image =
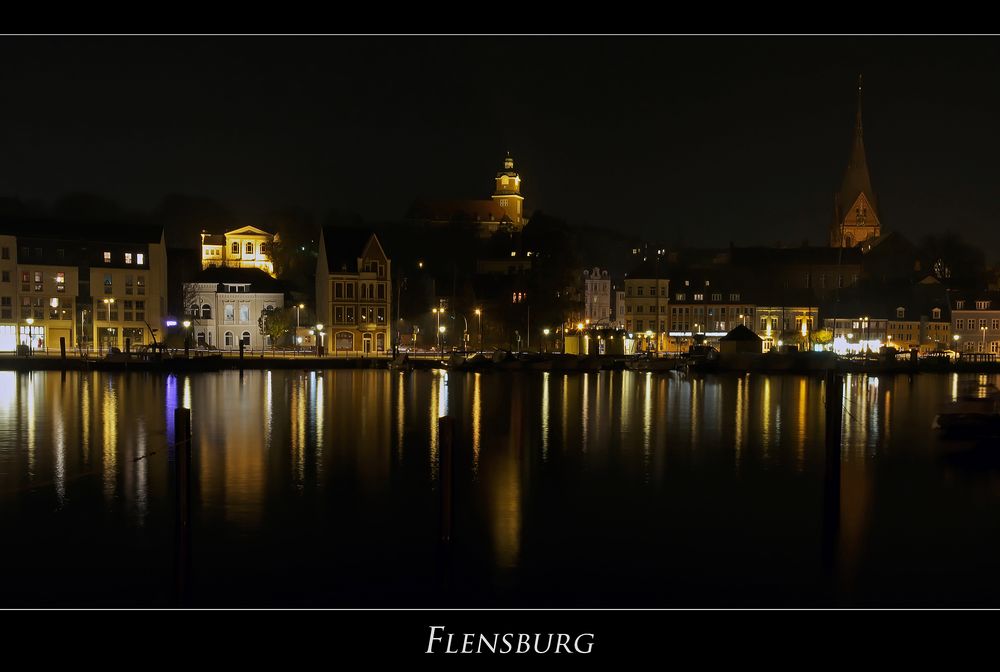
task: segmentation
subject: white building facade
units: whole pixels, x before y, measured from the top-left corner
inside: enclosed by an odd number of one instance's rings
[[[583,271],[585,304],[584,309],[584,319],[595,325],[610,325],[612,321],[611,308],[611,282],[608,271],[595,268]]]
[[[226,352],[238,352],[242,341],[245,351],[258,351],[271,348],[270,338],[261,333],[260,320],[263,311],[284,309],[284,294],[269,283],[261,282],[262,278],[254,280],[242,273],[228,278],[201,278],[199,282],[184,283],[185,313],[191,324],[192,343],[195,347]],[[262,270],[255,272],[266,278]]]

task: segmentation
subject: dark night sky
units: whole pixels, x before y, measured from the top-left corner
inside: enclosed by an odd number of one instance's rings
[[[295,203],[323,215],[332,208],[357,212],[371,219],[400,217],[413,197],[487,197],[504,151],[511,149],[523,178],[528,212],[539,208],[577,223],[601,225],[692,244],[823,242],[847,157],[854,115],[856,76],[864,72],[866,147],[884,226],[916,238],[949,228],[985,246],[994,260],[1000,247],[1000,132],[997,38],[725,38],[636,37],[420,38],[307,37],[263,38],[0,38],[0,194],[49,199],[73,190],[101,193],[134,208],[150,209],[168,192],[213,196],[247,216]]]

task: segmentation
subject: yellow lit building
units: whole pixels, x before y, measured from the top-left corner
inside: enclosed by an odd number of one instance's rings
[[[86,225],[44,220],[1,223],[5,234],[0,238],[0,349],[8,351],[19,345],[38,351],[58,351],[62,340],[68,349],[92,350],[150,343],[163,335],[166,300],[166,249],[162,228],[137,225]],[[16,340],[11,343],[12,325]]]
[[[864,147],[861,106],[861,83],[859,78],[858,89],[858,106],[850,156],[841,187],[835,198],[834,216],[830,230],[830,247],[854,247],[881,235],[881,226],[877,208],[876,198],[873,190]]]
[[[465,224],[476,227],[481,237],[488,237],[499,232],[517,233],[525,226],[523,206],[524,198],[520,193],[521,181],[519,174],[514,168],[514,162],[508,151],[501,170],[496,173],[494,191],[490,199],[472,200],[439,200],[419,199],[412,204],[406,216],[409,221],[427,223],[438,226]]]
[[[224,267],[262,270],[273,277],[275,276],[273,260],[271,254],[273,244],[279,240],[277,234],[272,234],[252,226],[245,226],[220,234],[201,233],[202,258],[202,269],[213,267]]]
[[[324,227],[321,233],[316,278],[316,314],[326,335],[320,340],[326,353],[337,354],[387,355],[391,350],[392,296],[391,263],[376,235],[368,231],[331,227]]]

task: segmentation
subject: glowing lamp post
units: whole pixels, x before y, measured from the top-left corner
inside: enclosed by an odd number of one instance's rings
[[[438,325],[438,348],[439,352],[443,354],[443,346],[442,344],[444,335],[446,331],[446,327],[443,325]]]
[[[482,319],[482,311],[480,308],[476,308],[474,311],[478,319],[479,341],[479,350],[482,351],[483,349],[483,342]]]
[[[30,317],[25,320],[28,326],[28,340],[29,355],[32,354],[33,345],[32,342],[33,338],[32,331],[32,327],[34,319]]]
[[[185,320],[181,323],[185,330],[184,335],[184,341],[185,355],[186,359],[189,355],[190,341],[190,328],[192,324],[190,320]]]
[[[545,327],[542,331],[544,337],[543,342],[543,353],[546,349],[545,344],[550,333],[550,329]]]
[[[319,344],[318,355],[321,357],[325,350],[325,339],[324,326],[321,322],[315,325],[315,329],[319,337]]]

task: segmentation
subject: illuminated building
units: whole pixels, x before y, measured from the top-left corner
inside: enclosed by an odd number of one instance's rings
[[[765,300],[766,305],[756,305],[754,318],[745,320],[747,326],[755,331],[763,339],[763,351],[767,352],[776,346],[778,341],[786,343],[794,342],[798,345],[808,349],[813,335],[819,324],[818,316],[819,310],[817,306],[801,305],[774,305],[775,301]]]
[[[611,325],[611,283],[607,269],[603,271],[596,267],[590,270],[583,270],[584,288],[584,320],[595,325]]]
[[[23,220],[0,224],[4,233],[0,247],[8,249],[2,265],[9,282],[0,282],[0,349],[11,350],[11,324],[15,327],[16,343],[38,350],[58,349],[62,338],[68,348],[100,349],[152,343],[154,329],[158,340],[162,339],[166,297],[166,249],[162,228],[131,224],[86,224],[44,220]]]
[[[670,350],[685,350],[696,341],[696,337],[714,341],[725,335],[736,326],[745,324],[749,328],[753,323],[755,307],[743,291],[741,283],[726,274],[684,273],[672,274],[669,294],[670,306],[667,312],[669,317],[668,346]]]
[[[668,317],[670,282],[666,274],[665,262],[659,259],[657,253],[657,260],[644,260],[626,275],[624,282],[624,325],[626,332],[634,333],[638,351],[661,351],[667,349]]]
[[[864,148],[861,103],[861,82],[859,77],[857,111],[850,155],[840,191],[835,195],[834,214],[830,229],[830,247],[854,247],[870,239],[878,238],[881,233],[881,225],[877,210],[877,202],[872,186]]]
[[[508,151],[501,170],[496,173],[494,190],[490,199],[472,200],[435,200],[419,199],[412,204],[405,218],[414,222],[424,222],[432,225],[443,226],[457,223],[475,226],[482,237],[488,237],[496,233],[519,233],[526,224],[523,213],[523,197],[520,192],[521,181],[519,174],[514,168],[514,162]]]
[[[951,307],[952,337],[958,337],[954,348],[963,353],[984,353],[996,356],[1000,353],[1000,291],[982,291],[980,292],[963,292],[955,294],[952,298]]]
[[[261,269],[233,269],[216,267],[202,271],[193,282],[184,284],[184,304],[185,314],[191,322],[192,341],[199,347],[227,351],[239,350],[240,343],[251,350],[258,350],[272,346],[267,337],[260,332],[259,320],[263,311],[270,309],[280,309],[284,307],[284,294],[280,284]]]
[[[279,240],[278,236],[252,226],[245,226],[220,234],[201,233],[201,262],[203,270],[215,266],[231,268],[259,269],[274,277],[274,268],[271,252],[273,244]]]
[[[391,263],[375,233],[356,229],[325,227],[321,233],[316,278],[316,307],[317,319],[327,326],[326,351],[333,353],[385,354],[392,348],[390,322],[393,318],[392,305]]]

